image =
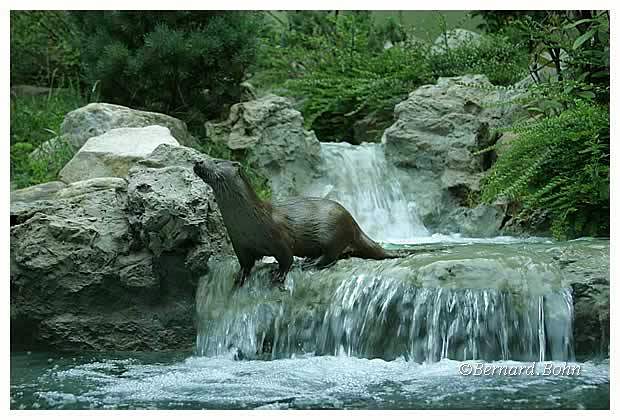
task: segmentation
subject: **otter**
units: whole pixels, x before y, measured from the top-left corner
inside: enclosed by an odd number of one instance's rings
[[[294,256],[307,258],[320,268],[328,266],[341,258],[354,257],[379,260],[400,257],[388,253],[364,233],[352,216],[341,204],[329,199],[305,197],[295,197],[279,202],[270,202],[261,200],[251,186],[240,163],[221,159],[211,159],[196,162],[193,168],[195,174],[212,188],[235,252],[241,266],[235,284],[241,287],[249,275],[256,261],[264,256],[273,256],[278,262],[279,268],[275,278],[282,283],[292,265]]]

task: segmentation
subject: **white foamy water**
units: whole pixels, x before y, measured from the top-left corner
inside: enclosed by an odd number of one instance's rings
[[[568,364],[580,368],[580,376],[463,376],[458,373],[462,362],[445,359],[433,364],[417,364],[400,359],[388,362],[380,359],[363,359],[340,356],[302,357],[272,361],[233,361],[230,356],[218,357],[191,357],[175,362],[144,362],[138,356],[130,358],[102,358],[97,361],[79,361],[71,365],[49,369],[31,382],[12,386],[13,408],[189,408],[287,409],[292,408],[404,408],[413,409],[436,408],[448,409],[471,408],[604,408],[609,405],[609,361]],[[529,367],[529,363],[505,361],[494,365],[509,367]],[[538,364],[535,373],[543,373],[544,365]],[[559,367],[565,362],[554,362]]]
[[[271,284],[270,264],[256,266],[246,286],[238,290],[231,286],[238,268],[234,257],[210,264],[209,275],[201,280],[196,294],[198,327],[197,354],[210,356],[223,354],[236,347],[246,358],[278,359],[297,354],[335,355],[340,352],[357,357],[378,357],[388,360],[404,357],[417,362],[432,362],[447,358],[458,360],[476,359],[536,361],[573,359],[573,305],[571,291],[563,284],[563,275],[545,249],[550,246],[543,243],[527,245],[511,244],[497,245],[483,244],[461,245],[444,248],[417,248],[411,257],[379,261],[352,259],[339,261],[332,267],[322,270],[304,269],[297,264],[289,274],[284,292]]]
[[[424,226],[417,213],[415,200],[405,197],[398,177],[385,158],[382,145],[369,143],[356,146],[345,143],[321,143],[321,152],[325,170],[322,177],[304,192],[304,195],[330,198],[340,203],[349,210],[363,230],[374,240],[385,242],[411,241],[412,238],[429,236],[429,232]]]

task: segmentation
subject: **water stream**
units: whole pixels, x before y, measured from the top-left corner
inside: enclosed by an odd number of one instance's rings
[[[388,246],[407,247],[414,251],[410,257],[385,261],[343,260],[324,270],[302,267],[301,261],[296,261],[282,288],[271,284],[274,265],[267,260],[258,264],[244,288],[235,291],[231,286],[238,266],[235,258],[211,258],[208,275],[200,279],[196,295],[197,338],[194,353],[78,354],[13,353],[11,357],[11,409],[48,408],[244,408],[369,408],[400,409],[518,408],[609,408],[609,359],[575,362],[573,344],[573,298],[564,274],[554,257],[558,248],[566,245],[543,238],[464,238],[458,235],[431,235],[418,217],[416,196],[405,194],[398,176],[388,167],[380,145],[322,144],[323,163],[332,170],[309,188],[306,194],[334,198],[350,210],[367,234]],[[484,363],[516,369],[530,366],[536,363],[531,375],[466,376],[460,372],[461,366]],[[545,363],[578,368],[578,375],[544,375]]]
[[[414,238],[430,236],[418,215],[415,198],[405,196],[397,170],[386,162],[382,144],[367,143],[357,146],[353,146],[347,143],[321,143],[322,162],[325,168],[320,179],[305,190],[304,195],[324,197],[337,201],[347,208],[367,234],[375,240],[386,242],[409,242]]]

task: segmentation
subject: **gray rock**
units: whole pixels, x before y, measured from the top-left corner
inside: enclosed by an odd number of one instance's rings
[[[450,233],[459,233],[468,237],[488,237],[497,236],[500,231],[505,215],[505,207],[500,205],[486,205],[482,204],[472,208],[461,206],[456,208],[446,215],[444,220],[440,222],[442,232],[447,234]]]
[[[63,136],[57,136],[43,143],[28,155],[30,158],[36,160],[43,160],[58,159],[59,156],[70,158],[73,156],[78,149]]]
[[[517,134],[511,131],[507,131],[502,134],[500,138],[496,142],[494,151],[496,156],[496,158],[500,158],[509,149],[511,144],[518,136]]]
[[[177,146],[177,155],[167,143],[144,162],[158,162],[158,169],[138,164],[129,174],[127,180],[112,177],[90,179],[68,184],[53,184],[14,192],[11,207],[11,343],[14,348],[69,350],[141,350],[190,349],[194,342],[194,295],[198,277],[204,274],[211,256],[219,253],[232,254],[231,246],[210,189],[187,168],[193,163],[182,160],[191,149]],[[178,165],[166,167],[165,158]]]
[[[449,49],[454,49],[466,45],[476,45],[480,44],[482,36],[475,32],[464,29],[456,28],[438,36],[435,40],[431,49],[431,53],[442,53],[446,51],[446,43],[448,48]]]
[[[529,66],[529,70],[530,74],[518,82],[514,84],[514,87],[519,88],[526,88],[537,83],[553,82],[558,80],[558,73],[554,63],[551,58],[550,54],[547,52],[543,52],[538,58],[538,62],[532,62]],[[562,49],[560,51],[560,70],[566,69],[569,59],[568,53]]]
[[[524,113],[523,108],[510,103],[522,93],[515,91],[495,88],[484,75],[468,75],[459,77],[439,78],[436,84],[421,86],[410,94],[408,99],[395,106],[396,122],[384,132],[382,140],[389,161],[413,174],[419,173],[432,174],[439,180],[442,190],[447,193],[443,202],[438,203],[439,213],[425,219],[432,228],[449,219],[449,215],[457,208],[466,206],[456,214],[468,226],[464,231],[472,231],[474,221],[488,221],[488,216],[495,212],[489,209],[473,212],[468,210],[470,196],[480,191],[480,181],[493,158],[494,152],[479,154],[475,153],[492,145],[496,138],[492,133],[494,128],[507,126]],[[498,220],[489,226],[500,226],[504,216],[500,210],[497,214]],[[471,216],[472,220],[464,221],[464,216]],[[488,232],[487,228],[481,226],[483,231]],[[483,218],[478,212],[485,213]]]
[[[594,240],[585,238],[568,242],[567,246],[558,248],[554,256],[566,274],[566,278],[573,291],[575,344],[575,354],[581,358],[587,358],[594,354],[609,357],[610,331],[610,245],[609,240]]]
[[[192,257],[205,253],[196,251],[194,247],[207,249],[210,253],[222,251],[227,245],[228,238],[222,228],[223,224],[212,191],[203,181],[196,177],[191,169],[178,166],[172,166],[161,168],[148,168],[137,166],[129,174],[128,197],[129,222],[141,243],[157,257],[166,252],[170,252],[192,243]],[[195,263],[189,264],[194,268]]]
[[[10,89],[11,96],[18,97],[34,97],[39,96],[50,95],[55,90],[57,94],[59,90],[65,90],[63,89],[54,89],[47,87],[43,87],[31,85],[13,85]]]
[[[241,91],[241,95],[240,97],[242,102],[252,101],[253,100],[257,99],[257,93],[255,88],[251,83],[246,81],[247,82],[242,82],[240,85]]]
[[[53,181],[18,190],[11,191],[10,199],[11,203],[22,202],[31,202],[53,198],[58,191],[66,187],[67,184],[61,181]]]
[[[158,146],[144,159],[139,161],[140,166],[156,168],[161,168],[169,166],[179,166],[192,169],[195,163],[204,159],[208,156],[190,147],[176,146],[167,143],[163,143]]]
[[[121,178],[113,177],[103,177],[101,178],[94,178],[75,182],[67,185],[64,189],[60,190],[56,193],[55,198],[68,198],[101,190],[110,189],[121,192],[125,192],[127,188],[127,181]]]
[[[292,104],[288,99],[273,95],[268,95],[256,100],[232,105],[227,122],[217,124],[205,123],[208,141],[224,143],[231,151],[242,150],[246,152],[247,162],[268,178],[275,197],[296,195],[302,190],[300,186],[316,168],[320,160],[320,144],[313,132],[303,129],[303,119],[300,112],[294,109]]]
[[[60,134],[68,139],[76,148],[80,148],[92,137],[98,136],[114,128],[136,128],[156,125],[167,127],[174,138],[181,144],[190,146],[194,144],[194,140],[187,130],[186,124],[182,121],[170,116],[154,112],[141,111],[118,105],[103,103],[91,103],[67,114],[61,126]]]
[[[177,141],[172,137],[168,128],[159,126],[150,126],[141,128],[119,128],[110,130],[103,134],[89,139],[59,173],[59,178],[63,181],[68,183],[91,178],[110,177],[125,177],[132,166],[138,161],[146,157],[160,144],[178,145]]]
[[[11,312],[12,326],[19,331],[26,325],[41,326],[41,322],[56,315],[74,311],[85,311],[84,302],[98,310],[115,299],[126,299],[131,295],[130,291],[121,292],[121,287],[118,283],[118,272],[125,267],[119,266],[118,256],[129,253],[131,237],[125,211],[125,198],[114,187],[85,193],[68,198],[33,202],[28,206],[11,206]],[[17,343],[28,338],[17,333],[13,336]],[[50,339],[49,347],[54,347],[54,339]],[[46,331],[47,337],[54,334],[50,331]]]
[[[68,147],[73,153],[82,147],[90,138],[99,136],[115,128],[137,128],[157,125],[168,128],[171,134],[180,144],[188,146],[196,146],[196,141],[187,130],[187,126],[183,121],[167,115],[154,112],[141,111],[118,105],[103,103],[91,103],[66,114],[57,137],[45,142],[31,153],[32,158],[45,156]]]

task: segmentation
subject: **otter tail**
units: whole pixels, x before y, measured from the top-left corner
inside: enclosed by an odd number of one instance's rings
[[[395,254],[389,253],[380,245],[371,239],[360,229],[360,234],[355,244],[350,256],[354,257],[379,260],[393,258],[398,258],[404,256]]]
[[[360,234],[355,244],[354,248],[348,255],[352,257],[380,260],[387,259],[404,258],[415,254],[433,252],[442,252],[451,248],[449,245],[423,244],[414,246],[416,248],[407,248],[387,250],[370,238],[360,229]]]

